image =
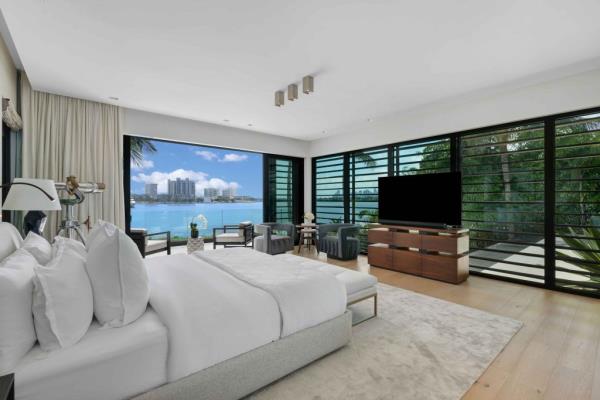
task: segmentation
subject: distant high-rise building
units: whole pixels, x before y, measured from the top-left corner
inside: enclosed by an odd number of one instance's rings
[[[234,198],[236,194],[236,190],[234,187],[230,187],[226,189],[223,189],[222,193],[222,197],[230,199]]]
[[[216,198],[218,197],[219,193],[218,189],[214,188],[205,188],[204,191],[204,202],[211,202]]]
[[[146,197],[147,196],[153,199],[156,199],[158,195],[157,190],[157,184],[151,183],[146,183],[144,189]]]
[[[168,180],[168,195],[171,200],[195,200],[195,181],[191,181],[188,177],[184,179],[178,178],[175,180]]]

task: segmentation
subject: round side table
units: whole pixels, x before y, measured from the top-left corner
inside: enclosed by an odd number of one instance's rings
[[[201,237],[197,238],[188,238],[187,245],[187,253],[190,254],[196,251],[200,251],[204,250],[204,239]]]
[[[317,251],[317,255],[319,252],[317,234],[317,229],[304,228],[299,231],[299,236],[298,255],[303,247],[305,247],[309,250],[311,249],[311,244],[314,245]]]

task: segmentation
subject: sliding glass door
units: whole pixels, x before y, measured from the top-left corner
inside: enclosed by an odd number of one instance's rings
[[[470,229],[470,269],[481,273],[540,283],[544,282],[545,273],[544,268],[545,247],[544,240],[544,123],[534,123],[467,135],[461,138],[461,159],[463,202],[463,226]]]
[[[555,124],[555,178],[556,183],[555,208],[556,274],[555,281],[557,286],[588,293],[600,294],[600,113],[558,119]]]

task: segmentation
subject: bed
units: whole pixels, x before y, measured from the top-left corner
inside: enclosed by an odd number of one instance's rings
[[[151,288],[148,308],[141,318],[124,327],[104,329],[93,323],[82,340],[72,346],[48,354],[35,345],[19,363],[15,371],[16,399],[120,399],[124,398],[151,399],[238,399],[347,344],[351,338],[351,313],[346,310],[346,288],[333,275],[292,265],[281,260],[260,266],[258,272],[244,264],[242,254],[228,248],[231,253],[223,255],[234,263],[185,255],[175,255],[150,258],[146,262]],[[19,246],[18,240],[6,240],[5,230],[0,229],[0,259],[7,256]]]

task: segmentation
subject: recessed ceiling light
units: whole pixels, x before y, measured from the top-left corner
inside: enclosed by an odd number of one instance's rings
[[[108,97],[110,100],[118,101],[120,99],[117,97],[112,96]]]
[[[231,120],[227,119],[224,119],[223,122],[228,122]]]
[[[252,124],[248,124],[249,127],[252,127],[254,125]]]
[[[369,118],[368,117],[367,122],[372,122],[372,120],[373,119]]]
[[[326,132],[326,130],[323,130],[322,133],[325,134]]]

